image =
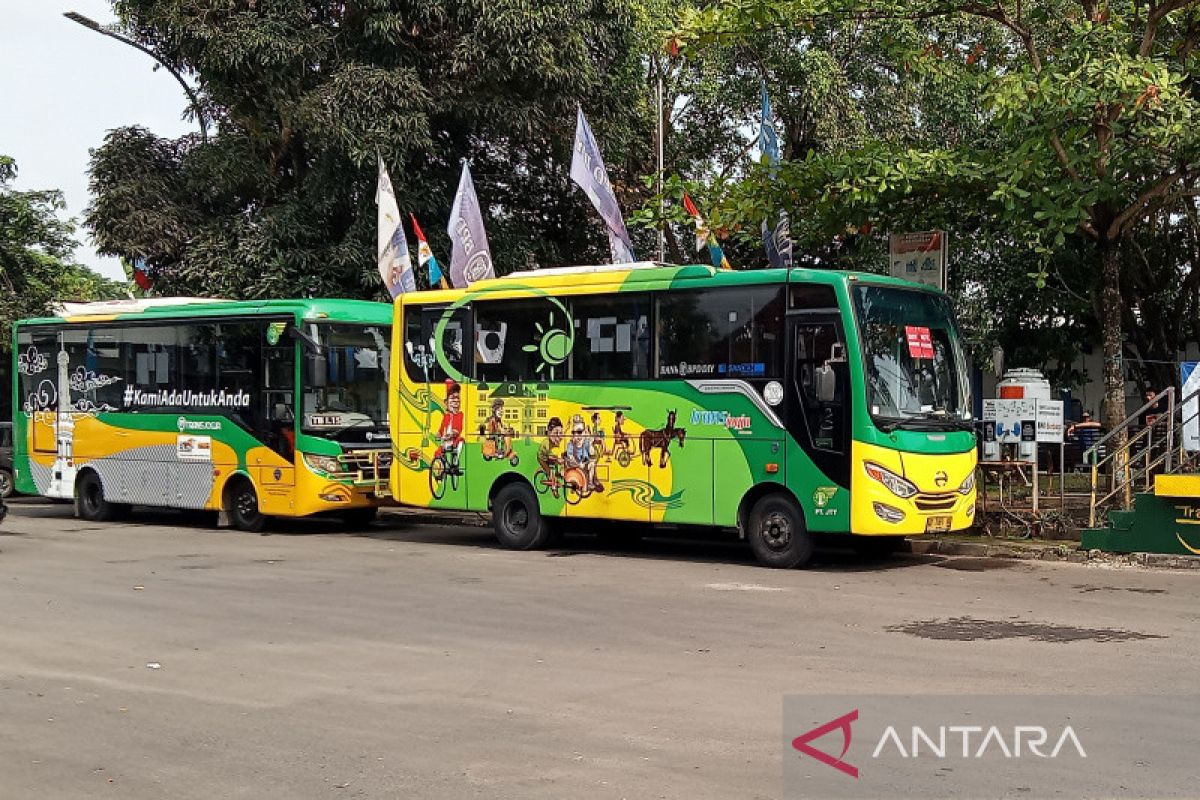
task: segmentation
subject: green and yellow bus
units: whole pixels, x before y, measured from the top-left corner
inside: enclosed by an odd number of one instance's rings
[[[878,275],[806,270],[719,271],[703,266],[668,267],[646,264],[622,268],[570,268],[521,273],[473,284],[469,289],[404,294],[395,304],[390,423],[395,450],[391,491],[400,504],[491,513],[501,543],[518,550],[542,547],[560,519],[620,520],[735,528],[767,567],[794,567],[809,561],[816,543],[845,534],[875,550],[894,546],[903,536],[967,529],[975,516],[975,441],[965,363],[951,305],[942,292]]]
[[[348,300],[282,300],[247,302],[173,299],[74,305],[60,317],[20,321],[14,327],[13,375],[15,480],[19,491],[74,501],[80,518],[112,520],[135,504],[226,513],[234,528],[259,531],[269,516],[294,517],[330,512],[359,524],[369,521],[386,499],[391,450],[387,416],[387,372],[390,362],[390,305]]]

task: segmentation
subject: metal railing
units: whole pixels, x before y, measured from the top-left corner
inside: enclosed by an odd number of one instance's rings
[[[1175,388],[1171,387],[1154,396],[1084,452],[1083,460],[1091,465],[1091,484],[1089,506],[1089,527],[1096,528],[1099,515],[1117,504],[1124,509],[1130,509],[1134,490],[1151,491],[1156,475],[1173,473],[1193,467],[1195,457],[1184,445],[1184,427],[1200,418],[1200,389],[1178,401]],[[1149,412],[1160,407],[1165,400],[1166,412],[1155,415],[1130,437],[1129,432]],[[1123,432],[1127,438],[1122,447],[1111,446]]]

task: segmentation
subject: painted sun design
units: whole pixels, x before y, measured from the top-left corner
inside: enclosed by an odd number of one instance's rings
[[[535,369],[539,374],[547,373],[550,380],[554,380],[555,368],[566,362],[574,345],[574,332],[568,316],[565,328],[555,327],[553,310],[548,315],[547,325],[543,326],[541,322],[534,322],[538,338],[535,343],[524,345],[522,349],[526,352],[536,353],[541,360]]]

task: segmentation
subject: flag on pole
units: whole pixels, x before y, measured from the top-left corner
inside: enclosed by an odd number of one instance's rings
[[[762,222],[762,233],[768,258],[772,267],[783,268],[791,268],[793,259],[790,232],[790,220],[786,211],[779,211],[777,223],[772,227],[769,217]],[[759,137],[759,151],[769,159],[770,178],[774,179],[780,162],[780,153],[778,137],[774,124],[770,101],[765,82],[761,86],[761,117]]]
[[[144,258],[138,257],[130,264],[122,262],[128,278],[138,289],[144,295],[151,290],[153,283],[146,271],[146,267]]]
[[[399,210],[392,184],[380,154],[378,158],[378,179],[376,200],[378,207],[377,254],[380,275],[393,300],[404,292],[416,291],[415,277]]]
[[[697,251],[707,250],[714,267],[718,269],[732,269],[731,265],[690,196],[685,192],[683,196],[683,201],[685,208],[692,217],[696,228],[695,237],[695,245]]]
[[[477,196],[468,166],[464,161],[460,182],[451,212],[450,221],[447,229],[452,243],[452,252],[450,268],[450,278],[454,288],[465,288],[476,281],[496,277]]]
[[[577,124],[570,175],[572,179],[583,189],[606,224],[613,264],[636,262],[631,241],[623,220],[620,209],[596,141],[580,107],[577,116]]]
[[[418,268],[427,268],[430,288],[439,287],[447,290],[449,286],[433,253],[414,215],[410,214],[411,220],[418,244]]]

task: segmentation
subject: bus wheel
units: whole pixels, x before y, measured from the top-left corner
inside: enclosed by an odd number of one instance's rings
[[[788,569],[802,566],[812,559],[814,547],[813,540],[805,525],[801,512],[789,498],[775,493],[762,498],[756,502],[749,514],[747,536],[751,549],[759,563],[767,567]]]
[[[75,495],[76,514],[82,519],[88,521],[112,521],[117,515],[118,508],[104,500],[102,483],[94,471],[88,470],[77,480]]]
[[[8,470],[4,468],[0,468],[0,498],[7,498],[12,495],[14,483],[12,473]]]
[[[252,483],[248,480],[243,478],[238,480],[228,491],[227,509],[230,523],[237,530],[248,532],[260,532],[264,529],[266,522],[266,516],[259,511],[257,494]]]
[[[525,483],[515,482],[503,487],[497,494],[493,502],[493,523],[497,538],[504,547],[516,550],[532,550],[544,547],[551,536],[551,528],[540,513],[537,497],[532,489]]]
[[[347,527],[353,529],[366,528],[378,517],[378,507],[366,507],[359,508],[351,509],[341,513],[340,517]]]

